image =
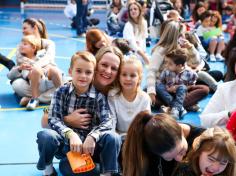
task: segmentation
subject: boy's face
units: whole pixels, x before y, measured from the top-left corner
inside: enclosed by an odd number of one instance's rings
[[[211,17],[209,17],[205,18],[202,22],[202,26],[205,27],[209,27],[211,23]]]
[[[33,45],[28,42],[24,41],[22,41],[19,48],[21,54],[24,55],[34,55],[34,54],[36,50],[36,49]]]
[[[220,161],[216,158],[218,158],[218,154],[216,152],[212,154],[212,151],[204,151],[200,154],[199,159],[199,166],[200,170],[203,175],[215,175],[220,173],[224,171],[227,166],[228,162],[227,160],[222,160]]]
[[[91,83],[93,79],[94,73],[94,69],[95,67],[93,63],[91,62],[86,61],[82,59],[78,59],[74,61],[73,68],[71,68],[69,69],[69,73],[72,78],[73,85],[75,86],[77,93],[84,93],[88,90],[89,86]]]
[[[166,57],[166,65],[167,69],[173,72],[177,72],[179,70],[180,66],[181,65],[176,65],[170,58]]]

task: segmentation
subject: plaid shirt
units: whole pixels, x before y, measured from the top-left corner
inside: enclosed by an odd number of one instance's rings
[[[197,73],[193,71],[185,69],[185,70],[181,71],[183,72],[177,73],[173,72],[169,70],[163,70],[160,76],[160,81],[168,87],[170,87],[174,85],[184,85],[188,86],[193,85],[196,83],[197,77]]]
[[[78,95],[76,94],[76,90],[71,82],[62,86],[56,90],[52,98],[51,103],[49,110],[49,124],[52,129],[58,132],[61,136],[65,137],[65,132],[71,129],[79,135],[82,141],[84,141],[88,134],[95,138],[96,141],[98,141],[104,131],[111,130],[112,128],[112,120],[110,114],[109,106],[108,105],[107,100],[104,95],[98,92],[93,86],[85,93]],[[88,113],[92,115],[92,121],[88,129],[84,129],[69,127],[64,123],[63,118],[68,115],[72,113],[78,108],[87,108]]]

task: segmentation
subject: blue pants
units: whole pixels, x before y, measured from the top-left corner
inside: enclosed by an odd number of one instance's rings
[[[49,129],[46,130],[38,132],[37,136],[37,140],[39,153],[39,159],[37,164],[37,168],[40,170],[44,170],[46,166],[47,165],[51,164],[54,157],[54,156],[59,159],[62,159],[61,162],[66,163],[67,161],[67,164],[60,164],[60,171],[66,175],[76,175],[74,174],[73,174],[71,169],[69,166],[68,161],[66,157],[66,153],[71,149],[69,149],[69,145],[56,131]],[[119,135],[112,131],[106,131],[108,132],[104,132],[100,139],[96,142],[95,153],[98,156],[100,165],[100,169],[102,173],[118,173],[119,168],[118,159],[119,154],[121,145],[121,140]]]
[[[156,86],[156,92],[157,98],[160,98],[164,103],[166,105],[172,107],[170,108],[175,107],[180,111],[183,106],[183,104],[187,91],[187,87],[184,85],[179,85],[177,89],[175,94],[169,93],[166,88],[166,85],[165,85],[161,83],[157,83]]]
[[[83,3],[82,5],[82,0],[76,0],[77,9],[77,13],[75,18],[77,33],[77,35],[81,35],[82,33],[86,33],[87,27],[88,23],[87,25],[87,15],[88,7],[88,3],[84,5]]]

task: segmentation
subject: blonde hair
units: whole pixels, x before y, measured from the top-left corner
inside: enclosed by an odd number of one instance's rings
[[[30,43],[34,48],[35,46],[36,52],[35,50],[35,55],[37,51],[41,49],[41,39],[40,39],[33,35],[26,35],[28,36],[23,36],[22,40],[20,41]]]
[[[180,35],[182,28],[181,23],[176,21],[172,19],[168,20],[167,20],[162,23],[160,31],[160,39],[158,43],[156,44],[152,50],[153,52],[158,46],[165,48],[165,54],[170,52],[178,47],[178,39]]]
[[[192,150],[190,152],[187,157],[187,161],[189,162],[192,167],[195,174],[200,175],[199,162],[199,158],[202,152],[205,151],[210,151],[212,155],[213,154],[215,153],[219,156],[217,156],[217,160],[221,161],[223,159],[227,160],[228,162],[227,166],[223,172],[220,174],[227,176],[234,176],[235,169],[236,155],[236,151],[235,142],[230,133],[225,129],[218,127],[213,127],[215,128],[210,128],[203,132],[200,136],[195,139],[192,146]]]
[[[138,91],[140,90],[140,86],[142,79],[143,71],[143,67],[141,61],[137,59],[138,58],[134,55],[131,55],[131,56],[123,61],[121,65],[121,71],[123,67],[123,66],[127,64],[130,64],[138,69],[139,83],[138,81],[137,90]],[[120,91],[121,89],[122,91],[122,88],[119,80]]]
[[[101,48],[100,48],[95,56],[96,58],[97,63],[101,62],[100,61],[106,53],[112,53],[118,57],[120,61],[120,65],[122,64],[123,60],[123,56],[124,58],[122,51],[121,53],[120,49],[114,46],[105,46]],[[119,86],[118,79],[114,79],[116,80],[112,83],[111,87],[115,87]],[[118,70],[118,74],[117,75],[121,74],[120,73],[120,66],[119,66]]]
[[[96,60],[94,56],[94,55],[87,51],[79,51],[77,52],[72,56],[70,64],[70,69],[72,69],[76,60],[82,59],[82,60],[92,63],[94,66],[94,70],[96,66]]]
[[[128,7],[128,18],[129,16],[128,21],[132,24],[134,31],[132,31],[136,34],[137,32],[137,34],[141,34],[143,36],[145,35],[144,26],[143,28],[144,24],[144,20],[145,20],[143,16],[142,9],[141,5],[137,2],[133,2],[129,4]],[[130,8],[132,5],[136,5],[138,7],[139,11],[138,22],[135,22],[133,18],[131,17],[130,12]]]

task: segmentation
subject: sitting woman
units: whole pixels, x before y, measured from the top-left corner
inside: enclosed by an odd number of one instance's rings
[[[236,111],[236,93],[235,95],[236,82],[235,77],[236,79],[236,50],[234,47],[230,53],[229,55],[227,69],[226,78],[229,80],[234,80],[232,81],[226,82],[219,85],[216,91],[208,103],[203,112],[200,116],[202,126],[206,127],[221,126],[225,127],[228,122],[232,112]]]
[[[133,2],[129,4],[128,9],[128,13],[129,19],[127,23],[125,25],[123,32],[123,38],[127,39],[128,40],[133,51],[137,52],[137,54],[140,58],[141,61],[144,61],[145,64],[149,64],[149,60],[148,56],[146,52],[146,38],[148,37],[147,24],[147,23],[143,16],[142,9],[141,5],[140,4],[136,2]]]
[[[40,20],[33,18],[28,18],[23,21],[23,25],[22,30],[24,36],[30,35],[34,35],[36,37],[40,39],[40,43],[41,49],[37,55],[40,55],[41,59],[45,65],[49,64],[55,65],[54,58],[55,60],[55,44],[52,40],[48,39],[48,35],[47,33],[46,26],[43,20],[39,19]],[[32,92],[31,87],[28,81],[27,81],[21,77],[17,78],[12,79],[12,87],[16,94],[23,98],[21,99],[20,104],[25,106],[26,105],[27,105],[29,101],[32,96]],[[39,95],[38,100],[43,103],[50,103],[51,97],[55,89],[55,87],[52,88],[47,90]],[[21,54],[21,53],[18,46],[16,54],[16,58],[18,58],[18,60],[24,60],[25,56]],[[54,66],[52,69],[53,69],[53,75],[59,75],[61,81],[61,73],[58,68]]]
[[[9,73],[8,74],[8,78],[13,81],[15,80],[13,79],[21,78],[29,82],[32,93],[32,97],[25,97],[21,98],[24,99],[31,98],[26,107],[27,107],[28,110],[32,110],[36,108],[38,106],[39,102],[38,98],[40,94],[40,93],[45,92],[45,91],[54,87],[58,87],[62,84],[61,75],[57,74],[59,72],[55,72],[56,69],[54,64],[46,61],[47,60],[42,59],[42,55],[40,55],[41,45],[41,40],[38,38],[32,35],[26,35],[28,36],[24,36],[19,47],[19,53],[25,57],[16,57],[17,65],[18,66],[13,67]],[[23,99],[20,103],[22,104]]]

